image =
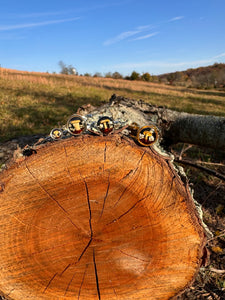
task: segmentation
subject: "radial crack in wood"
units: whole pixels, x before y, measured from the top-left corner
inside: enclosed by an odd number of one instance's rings
[[[139,147],[132,141],[117,134],[108,137],[86,136],[59,141],[37,148],[37,153],[12,166],[0,174],[1,189],[0,196],[0,263],[1,267],[0,290],[14,300],[31,299],[70,299],[89,300],[170,299],[182,291],[192,282],[201,264],[205,239],[203,229],[187,184],[183,183],[169,161],[150,148]]]

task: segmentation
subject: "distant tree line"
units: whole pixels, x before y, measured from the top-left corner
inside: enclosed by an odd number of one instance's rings
[[[167,83],[171,85],[179,85],[183,86],[199,88],[203,89],[216,88],[225,88],[225,64],[221,63],[215,63],[215,64],[205,67],[201,67],[193,69],[192,68],[185,71],[176,72],[164,74],[158,76],[159,80],[159,82]]]
[[[144,72],[141,74],[135,71],[133,71],[130,75],[124,76],[118,72],[108,72],[103,75],[99,72],[94,73],[93,75],[89,73],[80,74],[80,76],[93,77],[102,77],[116,79],[122,79],[134,81],[142,81],[149,82],[162,83],[172,85],[176,85],[188,87],[192,87],[204,89],[215,88],[225,88],[225,64],[221,63],[215,63],[214,65],[205,67],[201,67],[193,69],[189,69],[185,71],[180,71],[158,75],[152,75],[148,72]],[[60,73],[68,75],[78,75],[77,70],[71,65],[67,65],[60,60],[59,65],[61,69]]]
[[[141,74],[135,71],[133,71],[130,75],[124,76],[118,72],[117,71],[115,72],[108,72],[104,74],[104,75],[99,72],[97,72],[93,75],[92,75],[89,73],[84,73],[83,76],[90,77],[102,77],[116,79],[134,80],[144,81],[151,82],[158,82],[158,76],[153,75],[149,75],[151,74],[147,72]]]
[[[94,74],[93,77],[101,77],[117,79],[134,80],[144,81],[149,82],[162,83],[172,85],[176,85],[181,86],[198,88],[203,89],[220,88],[225,89],[225,64],[221,63],[216,63],[211,66],[197,68],[193,69],[189,69],[185,71],[180,71],[158,75],[151,75],[147,72],[141,74],[135,71],[133,71],[130,75],[126,76],[121,75],[118,71],[113,73],[109,72],[104,75],[98,72]],[[83,76],[91,76],[93,75],[87,73]]]

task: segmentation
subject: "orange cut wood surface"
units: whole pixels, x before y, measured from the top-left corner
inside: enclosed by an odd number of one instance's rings
[[[1,189],[0,194],[0,289],[5,296],[15,300],[30,299],[77,299],[82,300],[103,299],[124,299],[169,299],[184,289],[193,279],[200,266],[204,236],[190,193],[171,166],[169,162],[150,148],[139,147],[132,141],[117,135],[106,137],[85,136],[78,138],[71,138],[42,146],[35,154],[14,165],[0,174]]]

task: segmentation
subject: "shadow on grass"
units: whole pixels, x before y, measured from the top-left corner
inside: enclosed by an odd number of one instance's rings
[[[142,96],[146,96],[159,97],[164,98],[168,100],[178,100],[183,101],[181,100],[186,99],[189,101],[194,102],[194,101],[205,104],[210,104],[224,106],[225,108],[225,103],[223,100],[219,100],[208,98],[202,98],[198,97],[194,98],[189,96],[190,97],[182,97],[171,95],[166,95],[158,93],[153,92],[141,91],[134,91],[136,90],[132,91],[134,94],[138,94]],[[113,87],[103,86],[103,88],[114,91],[121,91],[129,93],[131,92],[131,90],[127,88],[119,88]],[[204,113],[204,111],[201,112]]]
[[[89,103],[96,106],[102,103],[100,96],[88,97],[74,97],[73,95],[69,94],[61,96],[55,96],[54,94],[54,102],[51,101],[53,97],[52,93],[38,93],[34,92],[33,94],[37,98],[41,97],[40,103],[31,104],[27,106],[21,107],[13,106],[9,106],[8,110],[12,120],[16,120],[16,125],[10,124],[10,123],[4,126],[4,131],[0,126],[0,142],[4,141],[21,136],[27,135],[40,134],[49,134],[52,128],[65,124],[70,115],[74,114],[80,106]],[[43,102],[43,97],[45,98]]]
[[[186,92],[192,94],[198,94],[203,95],[214,96],[225,97],[225,90],[223,91],[219,91],[215,89],[216,90],[208,90],[200,89],[192,87],[183,87],[183,88],[180,86],[179,85],[175,86],[168,85],[168,88],[166,84],[161,84],[160,87],[160,89],[168,90],[178,92]]]
[[[92,95],[86,95],[82,96],[68,92],[61,95],[57,92],[51,91],[37,91],[29,89],[23,90],[25,89],[18,89],[14,90],[16,96],[24,96],[29,95],[37,99],[41,100],[44,98],[48,101],[52,101],[54,98],[58,104],[69,105],[74,104],[76,109],[81,105],[89,103],[95,106],[100,105],[103,100],[107,100],[109,99],[104,99],[98,94],[98,90],[96,87],[96,93]],[[141,91],[132,91],[128,88],[114,87],[110,87],[104,84],[101,89],[109,90],[113,92],[111,93],[121,92],[129,94],[133,94],[133,98],[136,94],[139,97],[146,97],[155,99],[161,102],[157,103],[159,104],[163,102],[169,106],[172,101],[173,104],[175,100],[178,105],[184,100],[186,100],[194,104],[195,102],[203,104],[209,104],[217,106],[221,106],[225,108],[225,102],[222,100],[207,98],[196,97],[196,98],[188,96],[189,97],[182,97],[171,95],[162,94],[153,92]],[[207,109],[201,110],[197,110],[193,108],[193,113],[209,114]],[[220,110],[210,111],[210,114],[214,114],[224,116],[225,112]],[[178,106],[175,110],[179,110]]]
[[[99,93],[97,89],[96,94],[89,96],[90,95],[79,96],[70,92],[65,93],[59,96],[59,92],[49,91],[39,91],[31,89],[24,89],[18,88],[14,90],[13,91],[15,96],[17,97],[21,97],[29,95],[30,96],[34,98],[39,99],[43,101],[43,98],[51,103],[54,98],[58,104],[69,105],[73,104],[76,110],[80,106],[89,103],[95,106],[100,105],[103,100],[101,96],[97,94]],[[3,87],[2,90],[4,90],[12,92],[12,90],[8,88]]]
[[[213,92],[209,91],[203,91],[201,90],[196,92],[199,94],[205,95],[209,95],[216,96],[225,97],[225,92],[219,92],[215,90],[215,92],[211,91]]]

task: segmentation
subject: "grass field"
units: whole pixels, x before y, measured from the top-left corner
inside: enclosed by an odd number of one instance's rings
[[[67,75],[61,75],[42,73],[32,73],[0,68],[0,141],[4,141],[18,136],[41,133],[46,134],[55,126],[59,123],[64,124],[68,117],[77,110],[79,106],[89,103],[96,106],[109,99],[113,93],[126,97],[138,100],[141,99],[149,103],[157,105],[162,105],[175,110],[201,114],[209,114],[221,116],[225,116],[225,92],[213,90],[203,90],[191,89],[160,84],[137,81],[118,80],[106,78],[98,78]]]

